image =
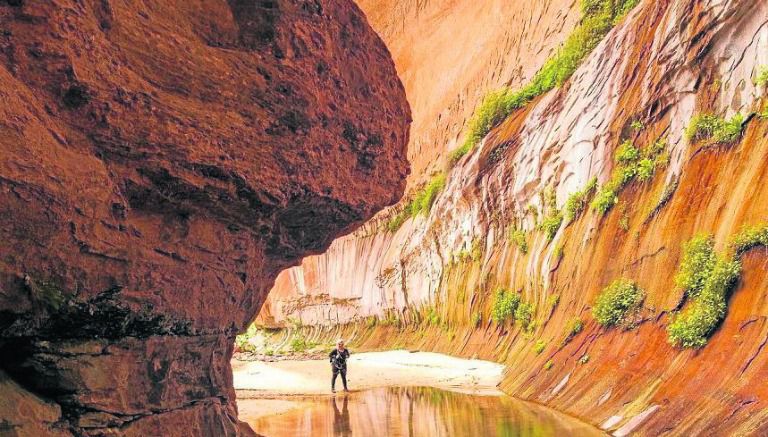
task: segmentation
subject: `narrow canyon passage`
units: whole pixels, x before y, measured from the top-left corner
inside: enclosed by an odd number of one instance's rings
[[[0,0],[0,437],[422,435],[768,436],[768,147],[768,0]]]

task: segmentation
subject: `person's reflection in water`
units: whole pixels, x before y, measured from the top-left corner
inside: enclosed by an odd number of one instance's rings
[[[348,407],[348,396],[343,396],[342,409],[340,413],[337,403],[336,397],[333,397],[334,419],[333,430],[334,428],[334,435],[339,436],[350,436],[352,435],[351,431]]]

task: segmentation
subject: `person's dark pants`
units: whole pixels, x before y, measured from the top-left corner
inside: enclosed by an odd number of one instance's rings
[[[345,390],[347,390],[346,369],[339,369],[335,367],[333,367],[332,386],[332,390],[335,390],[335,387],[336,379],[339,374],[341,375],[341,379]]]

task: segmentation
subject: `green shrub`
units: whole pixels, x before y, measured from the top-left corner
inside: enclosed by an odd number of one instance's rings
[[[314,347],[314,344],[305,340],[303,337],[296,337],[291,340],[290,344],[292,352],[303,352],[312,347]]]
[[[550,359],[544,364],[543,368],[548,371],[552,368],[554,364],[552,360]]]
[[[521,301],[521,296],[517,293],[512,292],[503,288],[498,288],[494,296],[494,299],[491,310],[491,318],[498,324],[503,323],[504,321],[513,317]]]
[[[420,189],[416,191],[411,200],[398,214],[389,219],[386,225],[387,229],[391,232],[396,232],[408,218],[415,217],[420,214],[428,215],[439,193],[443,191],[446,181],[446,177],[444,173],[440,173],[432,177],[432,179]]]
[[[561,212],[556,209],[552,209],[548,215],[544,217],[542,221],[538,226],[541,231],[543,231],[549,241],[552,241],[557,233],[561,225],[563,220],[563,216]]]
[[[734,249],[737,255],[741,255],[747,251],[755,247],[762,246],[768,247],[768,224],[761,224],[759,225],[745,227],[737,234],[732,238],[731,245]]]
[[[738,113],[728,120],[727,120],[712,114],[698,114],[694,116],[686,130],[686,138],[691,142],[703,142],[706,144],[726,144],[736,142],[740,137],[743,130],[744,116]]]
[[[564,208],[564,218],[569,222],[575,221],[587,206],[588,199],[596,189],[597,185],[597,177],[592,177],[584,188],[570,195],[566,201]]]
[[[688,348],[702,348],[707,342],[709,337],[725,317],[727,306],[726,300],[731,287],[739,277],[741,270],[741,263],[737,260],[718,259],[706,280],[704,287],[694,301],[683,312],[673,315],[672,321],[668,327],[669,340],[673,344]]]
[[[675,284],[683,290],[689,298],[694,298],[698,297],[709,279],[717,261],[717,257],[714,251],[714,241],[712,236],[705,234],[698,234],[683,245],[683,255],[678,272],[675,277]]]
[[[629,313],[639,308],[644,298],[644,293],[633,281],[622,278],[614,281],[603,290],[598,297],[593,308],[593,315],[597,322],[602,326],[609,327],[624,324]]]
[[[583,356],[579,358],[578,363],[583,365],[588,363],[590,359],[590,357],[588,354],[584,354]]]
[[[572,318],[567,322],[566,327],[566,332],[565,330],[566,335],[561,344],[563,346],[570,342],[571,340],[583,330],[584,325],[583,321],[579,318]]]
[[[553,250],[553,259],[556,261],[560,260],[563,257],[564,247],[562,243],[558,243]]]
[[[515,321],[519,323],[523,329],[528,329],[531,325],[533,317],[534,309],[533,305],[529,302],[520,302],[515,310],[514,315]]]
[[[542,353],[544,350],[546,346],[546,342],[543,340],[539,340],[535,343],[534,347],[534,351],[537,355]]]
[[[599,213],[604,215],[614,206],[618,203],[618,190],[621,188],[611,181],[605,185],[600,187],[591,204],[591,207]]]
[[[637,4],[638,0],[593,0],[588,7],[582,9],[584,14],[580,23],[553,56],[549,58],[531,80],[519,90],[504,88],[489,93],[475,111],[469,122],[464,144],[451,153],[451,162],[454,163],[471,150],[488,134],[492,128],[500,123],[514,111],[524,106],[534,98],[564,84],[575,71],[583,59],[593,50],[612,27],[633,7]]]
[[[514,244],[523,254],[527,254],[529,248],[528,245],[525,231],[521,229],[515,228],[511,228],[509,232],[508,238],[510,242]]]
[[[441,324],[441,320],[440,316],[434,307],[428,307],[426,313],[425,320],[429,326],[430,325],[431,325],[435,326]]]
[[[604,185],[600,187],[591,204],[592,209],[603,215],[613,208],[618,202],[619,193],[632,181],[636,178],[644,182],[652,178],[656,168],[668,160],[664,155],[667,140],[661,139],[641,150],[637,148],[628,140],[623,142],[616,151],[614,157],[616,164],[609,181]]]
[[[645,158],[638,162],[637,167],[637,177],[641,182],[645,182],[649,180],[653,177],[655,170],[656,165],[655,165],[654,161],[648,158]]]
[[[560,295],[558,294],[552,294],[554,295],[550,295],[547,299],[547,305],[551,308],[555,308],[559,303],[560,299]]]
[[[472,318],[471,320],[472,326],[476,327],[480,326],[480,325],[482,321],[482,317],[480,313],[479,312],[475,312],[472,314]]]
[[[640,131],[644,129],[645,126],[644,125],[641,120],[635,120],[630,124],[630,128],[636,131]]]
[[[628,164],[633,163],[640,158],[640,150],[634,146],[634,144],[629,140],[625,140],[619,147],[616,152],[614,157],[616,164]]]

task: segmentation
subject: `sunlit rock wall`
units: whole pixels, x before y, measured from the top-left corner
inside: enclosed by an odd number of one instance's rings
[[[684,304],[683,292],[673,283],[685,242],[700,231],[713,234],[718,252],[728,250],[729,241],[742,227],[768,221],[768,122],[754,113],[764,111],[766,88],[755,83],[761,68],[768,65],[768,4],[762,1],[643,1],[609,33],[564,86],[544,95],[511,116],[447,173],[447,185],[428,215],[409,220],[395,233],[386,232],[381,221],[370,222],[358,233],[335,242],[328,253],[280,276],[275,297],[283,295],[282,314],[271,313],[276,322],[292,316],[306,324],[348,320],[391,311],[405,327],[400,333],[389,320],[374,327],[360,323],[328,330],[308,330],[312,336],[348,336],[361,347],[407,346],[499,360],[510,366],[502,387],[510,393],[560,408],[622,436],[637,430],[641,435],[716,433],[766,433],[765,379],[768,375],[768,357],[762,352],[767,334],[768,257],[762,248],[748,252],[743,259],[743,273],[728,299],[727,317],[702,350],[684,350],[669,344],[667,330],[673,312]],[[614,168],[614,152],[626,138],[641,148],[666,138],[669,163],[645,183],[633,182],[618,194],[619,202],[605,217],[591,209],[572,223],[565,222],[551,241],[536,226],[548,209],[541,195],[552,186],[558,207],[593,177],[605,184]],[[597,295],[608,283],[622,276],[634,280],[647,294],[637,326],[631,330],[599,328],[590,312]],[[738,112],[744,115],[744,134],[734,143],[703,147],[683,135],[694,114],[713,113],[727,119]],[[499,326],[489,320],[493,289],[509,288],[534,305],[534,329],[525,333],[516,325]],[[336,313],[321,306],[291,306],[299,293],[352,297]],[[530,249],[525,254],[507,238],[510,228],[523,228]],[[430,306],[439,317],[433,326],[416,323]],[[583,320],[583,329],[566,340],[573,319]],[[540,354],[533,347],[540,340],[545,345]],[[673,191],[668,201],[662,202],[664,190]],[[531,204],[539,211],[538,220],[529,210]],[[643,128],[631,128],[632,121],[641,121]]]

